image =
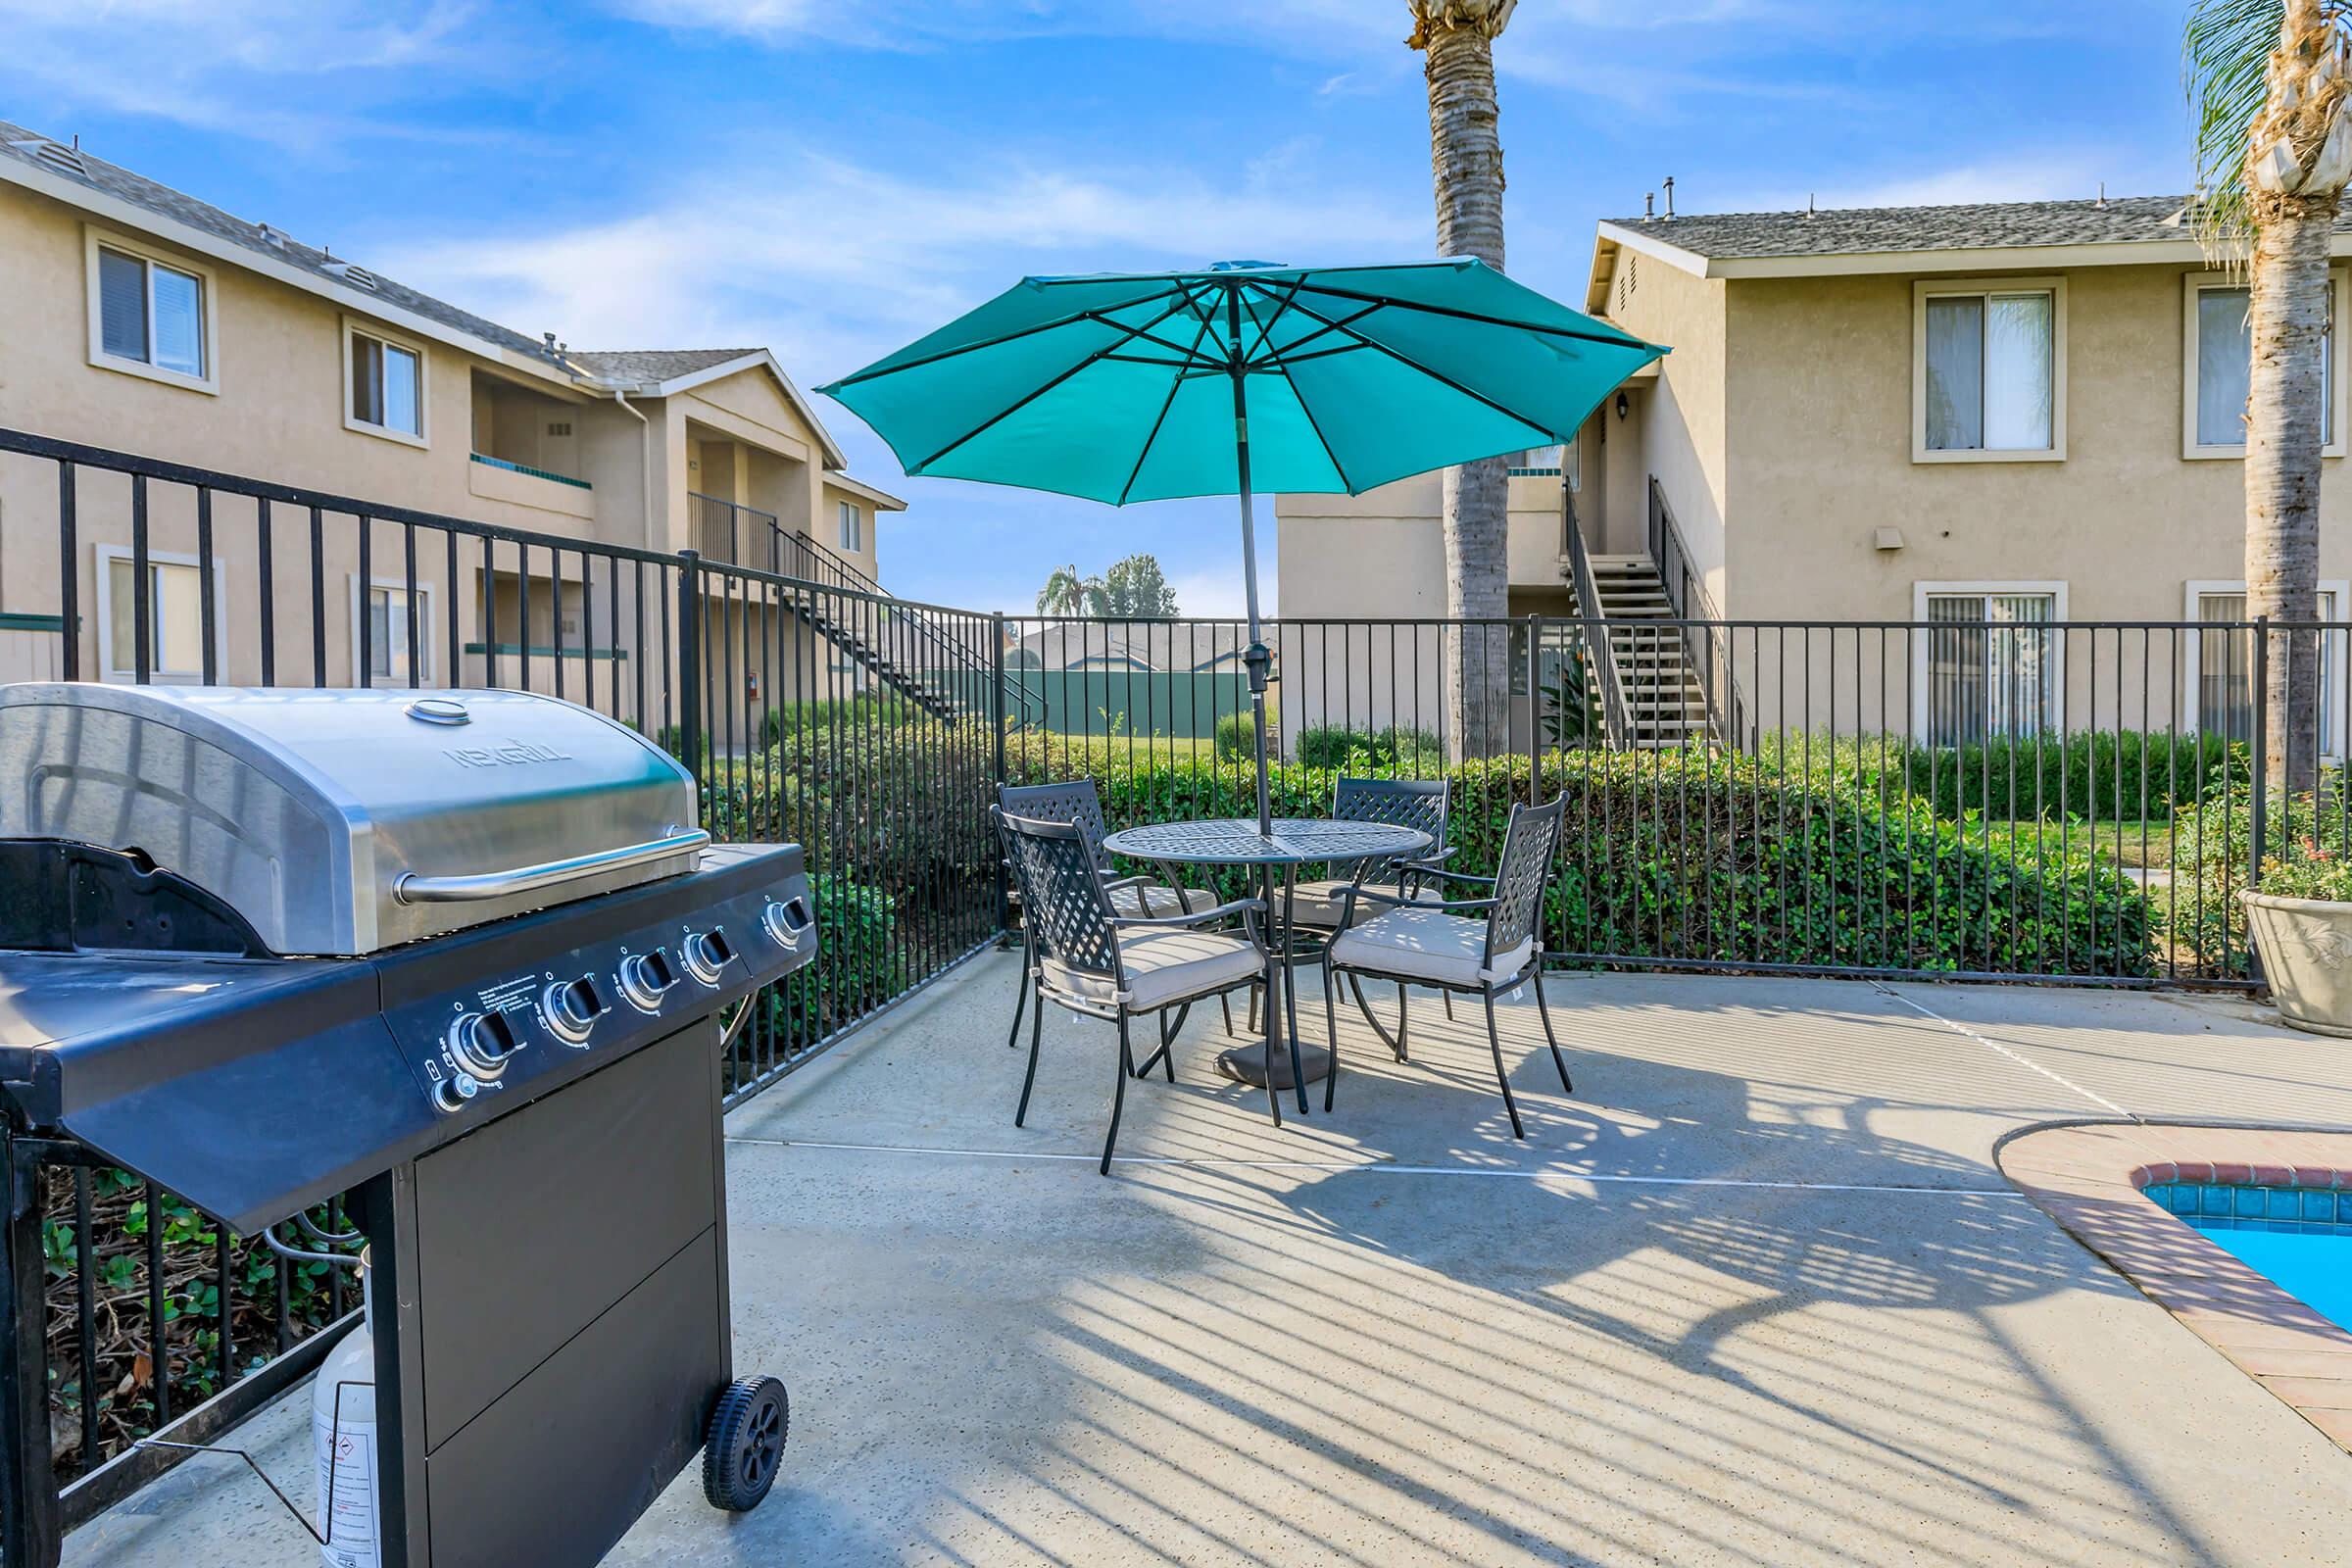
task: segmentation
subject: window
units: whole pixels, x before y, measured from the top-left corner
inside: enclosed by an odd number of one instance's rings
[[[2242,458],[2244,450],[2244,411],[2248,395],[2251,353],[2248,288],[2224,272],[2189,273],[2184,300],[2183,457],[2192,458]],[[2328,456],[2343,456],[2346,445],[2335,398],[2338,351],[2332,325],[2342,310],[2347,273],[2331,271],[2321,358],[2324,451]]]
[[[1931,746],[1956,746],[2055,732],[2062,728],[2062,633],[2051,624],[2064,617],[2063,584],[1917,584],[1917,618],[1929,624],[1914,634],[1914,732]]]
[[[425,444],[424,358],[421,348],[347,324],[345,339],[346,377],[348,389],[346,423],[350,428],[420,445]]]
[[[843,501],[838,507],[839,546],[844,552],[863,553],[863,515],[860,508],[853,502]]]
[[[197,267],[152,254],[130,243],[91,233],[88,240],[90,363],[204,392],[216,391],[211,365],[212,309],[210,272]]]
[[[420,583],[415,591],[416,641],[413,649],[410,636],[410,595],[404,580],[378,581],[366,591],[364,616],[357,574],[350,578],[353,610],[352,665],[356,677],[364,656],[369,684],[402,685],[430,683],[432,676],[432,589]]]
[[[2241,581],[2191,581],[2187,586],[2187,619],[2215,627],[2186,638],[2182,691],[2182,723],[2203,732],[2220,733],[2234,741],[2250,741],[2253,732],[2252,631],[2235,624],[2248,619],[2246,588]],[[2319,634],[2322,751],[2331,760],[2341,757],[2336,728],[2343,706],[2344,632],[2330,631]],[[2319,619],[2337,622],[2352,600],[2352,584],[2339,580],[2320,584]],[[2274,636],[2271,657],[2282,657],[2291,639]],[[2297,660],[2308,656],[2308,640],[2295,637]]]
[[[149,680],[161,684],[197,684],[205,678],[201,569],[195,557],[151,553],[147,559]],[[96,549],[101,678],[129,684],[137,679],[137,567],[131,552],[119,546],[100,546]],[[213,636],[216,669],[220,666],[222,642],[220,620],[225,616],[220,564],[215,563],[216,619]]]
[[[2065,352],[2065,294],[2062,280],[2032,279],[1975,284],[1915,285],[1914,460],[1921,462],[2055,460],[2064,456]]]

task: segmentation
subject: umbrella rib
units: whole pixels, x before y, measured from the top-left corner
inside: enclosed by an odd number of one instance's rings
[[[1275,352],[1271,363],[1293,363],[1296,357],[1294,351],[1324,336],[1328,336],[1337,328],[1327,323],[1303,335],[1295,342]],[[1382,307],[1375,305],[1342,318],[1336,326],[1342,328],[1376,313]],[[1296,289],[1285,302],[1285,309],[1296,308]],[[1260,347],[1266,338],[1261,334]]]
[[[1307,306],[1294,304],[1292,308],[1312,318],[1334,326],[1349,337],[1493,410],[1532,430],[1552,439],[1565,439],[1506,406],[1405,355],[1326,318]]]
[[[1208,359],[1198,354],[1198,341],[1189,348],[1155,335],[1148,327],[1139,331],[1144,340],[1154,345],[1186,356],[1185,365],[1224,368],[1222,362]],[[1126,330],[1121,323],[1090,312],[1087,317],[1114,329]],[[1158,319],[1163,320],[1171,318],[1179,311],[1172,311]]]
[[[1594,342],[1622,348],[1655,347],[1625,333],[1599,333],[1494,316],[1448,307],[1425,304],[1389,296],[1381,296],[1325,285],[1314,285],[1315,292],[1333,297],[1368,303],[1374,306],[1411,311],[1547,335]],[[1306,314],[1316,315],[1302,306],[1294,306]]]
[[[1172,306],[1159,317],[1137,327],[1122,329],[1126,336],[1089,355],[915,465],[907,471],[919,474],[949,453],[972,440],[1090,367],[1102,361],[1123,344],[1177,314],[1191,301],[1187,290]]]
[[[926,367],[962,354],[982,351],[1092,318],[1099,318],[1103,311],[1116,311],[1165,298],[1167,292],[1162,288],[1111,306],[1077,311],[987,339],[958,344],[919,358],[885,366],[869,366],[817,389],[829,392],[899,372]]]
[[[1123,485],[1116,505],[1125,505],[1170,410],[1187,377],[1181,374],[1171,377],[1168,394],[1150,431],[1142,445],[1128,480]],[[1187,353],[1188,361],[1199,359],[1199,343],[1209,333],[1213,320],[1213,314],[1202,312],[1200,328]]]

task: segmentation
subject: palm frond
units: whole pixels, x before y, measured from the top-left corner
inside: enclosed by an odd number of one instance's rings
[[[2283,0],[2195,0],[2188,14],[2183,40],[2183,82],[2194,125],[2194,185],[2189,214],[2194,231],[2209,257],[2243,265],[2250,231],[2245,165],[2249,132],[2267,98],[2267,64],[2278,43],[2284,14]]]
[[[2210,258],[2235,268],[2245,265],[2253,233],[2246,167],[2250,136],[2267,104],[2270,61],[2279,46],[2286,0],[2192,0],[2183,34],[2183,85],[2194,124],[2194,187],[2189,214],[2192,229]],[[2352,28],[2352,0],[2319,0],[2321,24],[2330,29]]]

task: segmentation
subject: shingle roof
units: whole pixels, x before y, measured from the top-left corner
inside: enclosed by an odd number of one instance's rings
[[[244,220],[77,148],[67,157],[42,156],[41,148],[56,146],[38,132],[0,121],[0,154],[276,261],[337,283],[351,284],[349,258],[332,258],[326,250],[299,242],[281,231]],[[376,285],[366,292],[398,308],[512,351],[553,364],[544,343],[366,270]]]
[[[1609,220],[1610,225],[1701,256],[1727,260],[2190,240],[2193,236],[2182,215],[2189,199],[2182,195],[2082,200],[1707,215]],[[2338,220],[2338,230],[2352,229],[2352,214]]]
[[[651,383],[660,382],[764,352],[757,348],[725,348],[719,349],[662,350],[566,351],[565,358],[585,370],[602,377]]]

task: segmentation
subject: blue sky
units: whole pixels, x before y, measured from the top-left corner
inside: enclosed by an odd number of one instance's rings
[[[0,0],[0,117],[24,122],[514,325],[588,348],[768,344],[808,387],[892,349],[1027,273],[1155,268],[1240,257],[1321,263],[1423,257],[1435,250],[1424,89],[1401,0],[639,0],[334,5],[318,0],[89,0],[74,6]],[[2178,48],[2181,0],[1525,0],[1498,48],[1510,270],[1541,289],[1580,304],[1594,219],[1631,213],[1670,173],[1683,210],[2037,198],[2173,192],[2187,184]],[[1054,564],[1097,570],[1132,549],[1157,553],[1190,612],[1239,609],[1238,547],[1230,504],[1169,503],[1121,510],[901,474],[885,448],[846,411],[822,405],[857,472],[914,503],[881,532],[885,580],[899,593],[976,608],[1026,609]]]

